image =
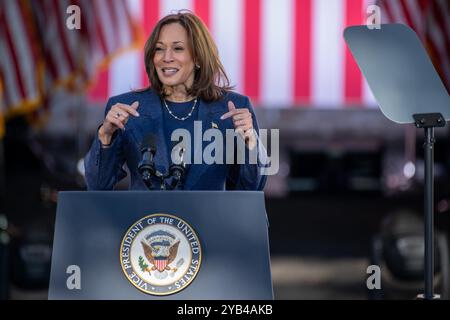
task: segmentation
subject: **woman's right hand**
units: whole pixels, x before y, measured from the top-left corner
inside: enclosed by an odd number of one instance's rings
[[[118,103],[112,106],[105,118],[101,127],[99,128],[98,135],[100,142],[104,145],[109,145],[114,132],[118,129],[124,130],[130,115],[135,117],[139,117],[139,113],[136,111],[139,106],[139,102],[135,101],[133,104],[129,105]]]

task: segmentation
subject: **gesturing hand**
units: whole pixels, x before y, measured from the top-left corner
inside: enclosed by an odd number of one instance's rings
[[[253,127],[253,121],[251,112],[246,108],[236,108],[233,102],[229,100],[228,105],[228,112],[221,116],[222,120],[232,117],[233,124],[237,133],[241,135],[245,142],[248,148],[251,150],[255,147],[257,142],[254,128]]]
[[[136,110],[139,106],[139,102],[136,100],[133,104],[129,105],[118,103],[111,107],[104,120],[102,125],[99,130],[99,138],[103,145],[107,145],[110,143],[113,133],[118,129],[124,130],[130,115],[138,118],[139,114]]]

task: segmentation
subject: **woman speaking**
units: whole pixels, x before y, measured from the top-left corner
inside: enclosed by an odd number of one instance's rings
[[[151,135],[155,151],[151,159],[159,179],[168,173],[172,158],[173,132],[178,129],[184,129],[193,137],[198,133],[199,123],[202,131],[213,128],[219,130],[225,136],[227,129],[232,129],[245,143],[246,152],[262,150],[263,146],[258,140],[258,131],[257,122],[249,99],[242,95],[232,92],[224,69],[220,61],[216,45],[202,21],[190,12],[182,11],[165,17],[158,22],[146,43],[144,55],[146,71],[150,82],[149,88],[124,94],[110,98],[106,107],[104,120],[90,149],[85,158],[85,173],[88,190],[110,190],[128,174],[123,167],[126,163],[130,176],[130,189],[137,190],[147,189],[148,184],[144,183],[139,167],[142,159],[142,143]],[[261,174],[259,161],[251,164],[246,156],[244,161],[222,161],[225,157],[213,163],[208,163],[192,161],[187,164],[182,183],[176,185],[176,189],[187,190],[263,190],[267,177]],[[186,159],[198,159],[198,152],[203,152],[205,141],[201,141],[202,150],[187,147]],[[225,154],[231,151],[224,138],[221,143]],[[153,177],[155,183],[159,182],[158,177]],[[236,147],[233,143],[233,152],[236,153]]]

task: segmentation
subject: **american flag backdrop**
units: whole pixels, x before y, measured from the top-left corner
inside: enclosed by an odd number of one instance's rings
[[[108,65],[112,58],[123,50],[139,43],[139,27],[134,23],[125,0],[41,0],[37,1],[23,0],[0,0],[0,139],[4,132],[3,119],[19,114],[32,114],[32,120],[38,119],[40,114],[44,114],[47,106],[46,99],[51,96],[56,88],[63,87],[84,92],[86,86],[102,65]],[[67,11],[71,5],[77,5],[80,9],[82,25],[80,30],[72,30],[66,26],[71,11]]]
[[[182,9],[191,10],[201,17],[211,32],[218,46],[221,59],[235,90],[249,96],[257,107],[274,108],[374,108],[376,104],[371,93],[342,37],[346,26],[365,24],[368,18],[367,7],[372,4],[380,4],[383,21],[404,23],[413,27],[422,39],[449,89],[450,79],[450,1],[445,0],[148,0],[0,0],[0,138],[2,131],[2,118],[44,109],[46,99],[57,86],[76,87],[81,83],[89,85],[88,97],[103,105],[108,97],[148,86],[143,59],[143,45],[157,21],[166,14]],[[76,31],[66,29],[67,7],[74,4],[81,8],[82,30]]]
[[[344,42],[342,35],[346,26],[364,24],[367,19],[367,6],[375,1],[363,0],[128,0],[128,4],[135,19],[141,23],[147,38],[158,19],[169,13],[181,9],[189,9],[202,18],[212,34],[219,49],[220,56],[231,82],[236,86],[236,91],[248,95],[257,106],[273,108],[307,107],[330,108],[361,107],[374,107],[375,103],[370,91]],[[113,63],[110,68],[99,75],[99,80],[90,93],[91,99],[102,101],[110,96],[148,85],[141,51],[124,55]]]
[[[435,66],[447,88],[450,92],[450,0],[399,0],[395,1],[389,0],[381,0],[377,2],[385,13],[383,21],[387,23],[402,23],[411,26],[419,36],[424,44]]]
[[[0,3],[0,79],[2,90],[2,104],[5,109],[5,113],[12,114],[29,111],[38,107],[41,102],[40,86],[42,85],[42,61],[39,49],[35,40],[38,36],[36,30],[36,26],[33,21],[31,2],[22,0],[17,1],[5,0]]]

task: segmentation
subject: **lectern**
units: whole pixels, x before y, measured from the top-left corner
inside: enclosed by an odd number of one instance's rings
[[[58,200],[49,292],[49,299],[229,299],[233,300],[246,299],[268,300],[273,299],[269,252],[268,225],[263,192],[247,191],[100,191],[96,192],[60,192]]]

